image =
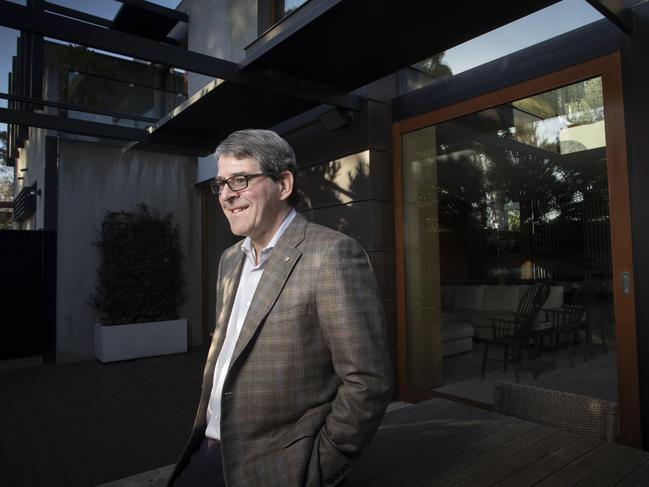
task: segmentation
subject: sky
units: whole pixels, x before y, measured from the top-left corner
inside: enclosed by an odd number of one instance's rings
[[[584,0],[565,0],[483,35],[446,51],[445,60],[455,75],[464,71],[559,35],[570,31],[594,21],[602,19],[602,15]]]
[[[447,50],[445,60],[455,74],[566,32],[601,18],[601,15],[584,0],[562,0],[561,2],[470,41],[454,48]],[[11,68],[11,57],[15,55],[17,31],[0,26],[0,92],[7,92],[8,73]],[[113,18],[122,3],[114,0],[49,0],[55,3],[109,19]],[[181,0],[154,0],[154,2],[175,9]],[[0,107],[7,107],[7,100],[0,100]],[[24,0],[10,0],[24,5]],[[6,126],[0,123],[0,130],[5,130]]]

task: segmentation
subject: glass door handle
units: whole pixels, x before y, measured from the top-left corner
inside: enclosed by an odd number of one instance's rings
[[[626,271],[625,272],[621,272],[620,276],[621,280],[621,284],[622,294],[625,295],[631,295],[631,276],[630,272]]]

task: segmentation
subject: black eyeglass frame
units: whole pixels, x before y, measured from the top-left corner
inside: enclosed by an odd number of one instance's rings
[[[218,196],[223,190],[226,184],[231,191],[238,192],[247,189],[249,184],[249,180],[259,177],[266,176],[272,176],[276,173],[272,171],[268,171],[266,172],[250,174],[237,174],[230,177],[224,180],[222,179],[215,179],[209,182],[212,193]],[[243,178],[242,181],[243,186],[235,189],[231,186],[231,181],[238,178]]]

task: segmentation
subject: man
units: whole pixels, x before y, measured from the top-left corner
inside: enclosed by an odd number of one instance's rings
[[[376,282],[364,250],[353,239],[327,228],[310,223],[295,211],[298,200],[295,185],[296,164],[294,152],[288,143],[272,131],[248,130],[232,133],[216,150],[217,176],[212,185],[234,234],[246,238],[222,253],[217,279],[216,324],[205,368],[202,393],[190,439],[172,475],[170,484],[182,487],[225,485],[232,487],[267,486],[334,486],[341,482],[378,427],[391,395],[391,368],[386,343],[386,330]]]

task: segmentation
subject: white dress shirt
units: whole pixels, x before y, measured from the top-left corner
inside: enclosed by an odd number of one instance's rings
[[[206,415],[207,427],[204,435],[215,440],[220,440],[220,425],[221,403],[223,387],[237,341],[253,297],[264,270],[267,261],[272,250],[279,239],[296,215],[295,209],[291,209],[267,246],[260,252],[259,265],[256,265],[255,250],[251,239],[247,236],[240,248],[245,255],[241,276],[237,290],[227,328],[226,336],[215,365],[213,384]]]

